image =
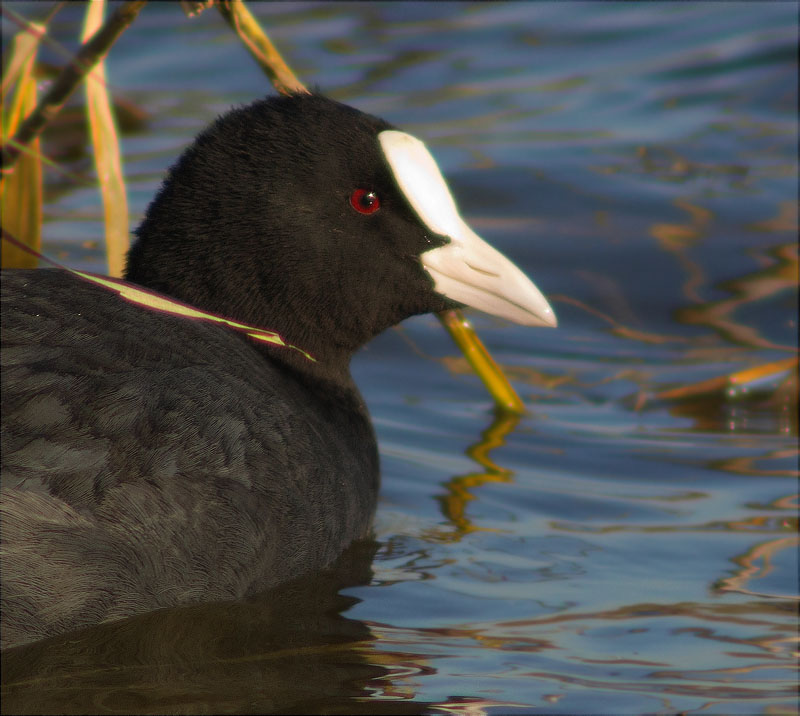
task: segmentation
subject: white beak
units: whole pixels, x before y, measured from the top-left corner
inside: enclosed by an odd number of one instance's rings
[[[436,163],[423,142],[403,132],[388,129],[378,135],[383,152],[398,185],[421,220],[434,233],[448,237],[450,243],[423,253],[420,260],[433,280],[435,289],[447,297],[483,311],[524,325],[556,327],[557,322],[554,312],[540,291],[517,266],[473,232],[460,216],[452,196]]]

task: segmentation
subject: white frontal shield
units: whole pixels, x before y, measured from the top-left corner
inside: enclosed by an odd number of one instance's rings
[[[555,327],[557,323],[554,312],[540,291],[517,266],[473,232],[461,218],[446,183],[435,161],[423,142],[408,134],[388,129],[378,135],[383,152],[399,187],[420,219],[432,232],[448,237],[451,241],[444,246],[424,252],[421,256],[422,264],[433,280],[435,289],[447,297],[483,311],[525,325]]]

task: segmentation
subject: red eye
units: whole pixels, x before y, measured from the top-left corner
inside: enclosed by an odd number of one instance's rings
[[[371,214],[376,212],[380,207],[380,201],[376,193],[365,189],[357,189],[350,195],[350,203],[353,208],[360,213],[365,214]]]

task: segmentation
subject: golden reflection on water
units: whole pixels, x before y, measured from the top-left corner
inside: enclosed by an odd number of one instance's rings
[[[759,699],[764,697],[762,670],[790,669],[795,640],[772,634],[786,615],[785,603],[751,601],[740,604],[684,602],[675,604],[635,603],[612,609],[592,611],[570,611],[536,617],[446,628],[413,628],[397,629],[380,625],[371,626],[383,648],[375,653],[369,644],[365,644],[366,651],[396,665],[401,658],[409,666],[406,678],[420,675],[421,667],[435,673],[439,658],[455,652],[461,657],[468,656],[470,651],[487,649],[502,650],[513,664],[513,654],[547,654],[547,661],[554,667],[549,670],[518,670],[519,676],[558,683],[663,695],[665,708],[669,708],[669,695],[698,695],[710,699],[706,706],[711,713],[725,713],[724,700]],[[591,655],[594,630],[608,630],[618,623],[621,635],[654,632],[661,628],[660,620],[687,626],[673,627],[669,632],[720,643],[729,657],[749,659],[748,665],[703,669],[682,667],[674,653],[660,655],[659,639],[648,643],[650,652],[637,657]],[[587,639],[587,653],[561,654],[566,632],[579,639]],[[411,656],[404,649],[422,643],[436,644],[439,654]],[[588,675],[595,673],[576,669],[577,664],[619,667],[597,679]],[[735,635],[734,626],[757,628],[763,635],[746,639]],[[777,687],[777,681],[773,697],[794,697],[792,689]],[[562,694],[552,693],[547,700],[557,701]],[[752,682],[746,678],[750,674],[755,675]]]
[[[739,322],[735,319],[733,314],[744,306],[772,297],[787,290],[796,289],[798,284],[798,245],[795,243],[779,245],[768,250],[765,255],[772,257],[773,263],[768,267],[736,279],[723,282],[720,286],[733,294],[730,298],[704,303],[697,306],[677,310],[676,320],[687,325],[705,325],[712,328],[725,339],[738,344],[754,347],[797,352],[797,346],[779,344],[762,337],[757,327]]]
[[[446,537],[446,541],[456,541],[465,534],[476,531],[495,531],[488,528],[476,526],[467,515],[467,505],[475,498],[472,491],[484,484],[491,482],[510,482],[513,478],[513,471],[498,466],[489,456],[490,451],[505,444],[505,439],[519,423],[521,416],[510,413],[497,412],[490,426],[482,432],[480,440],[469,447],[466,452],[468,456],[481,466],[483,470],[451,478],[445,485],[447,494],[438,498],[444,515],[456,530]],[[444,535],[438,534],[440,540]]]
[[[709,283],[701,265],[688,257],[687,250],[694,244],[707,237],[714,215],[710,210],[683,199],[677,199],[675,205],[689,214],[689,221],[682,224],[670,224],[656,223],[651,226],[650,233],[664,250],[675,255],[687,276],[683,286],[683,294],[693,305],[678,310],[674,320],[687,325],[702,325],[710,327],[725,340],[740,345],[797,352],[797,346],[778,344],[763,337],[756,326],[747,325],[735,319],[734,313],[743,307],[787,291],[796,290],[798,285],[798,245],[796,241],[781,244],[755,252],[755,258],[761,265],[760,269],[735,279],[722,282],[719,287],[731,293],[731,298],[714,301],[703,300],[701,292]],[[780,202],[775,218],[752,224],[749,228],[753,231],[768,233],[797,232],[797,208],[788,206],[787,202]]]
[[[686,359],[711,361],[760,360],[751,350],[769,349],[798,354],[798,345],[780,343],[764,336],[759,326],[736,317],[746,307],[784,295],[791,301],[791,292],[797,292],[800,270],[797,241],[783,242],[766,247],[758,246],[747,252],[757,266],[754,270],[741,276],[714,284],[710,278],[715,272],[704,267],[692,254],[697,245],[708,239],[714,228],[715,213],[695,202],[680,198],[672,203],[687,214],[686,221],[673,223],[654,222],[648,232],[661,249],[676,260],[684,275],[681,292],[688,304],[677,309],[673,317],[678,324],[708,327],[713,333],[690,336],[652,331],[635,316],[621,286],[611,277],[583,271],[575,275],[585,283],[591,283],[596,294],[601,295],[610,313],[571,296],[560,294],[550,296],[551,301],[569,304],[603,321],[612,335],[650,345],[674,345]],[[755,233],[796,234],[798,229],[797,206],[795,201],[783,201],[778,204],[774,217],[750,224],[746,228]],[[788,413],[789,432],[797,433],[797,421],[792,419],[797,407],[797,369],[795,361],[792,376],[774,390],[781,398],[773,408]],[[643,170],[648,173],[669,171],[680,175],[687,162],[679,157],[670,155],[670,162],[654,162],[652,152],[643,147],[639,152]],[[639,410],[652,396],[653,388],[646,377],[635,406]],[[787,323],[778,327],[782,329],[796,329],[797,317],[787,310]],[[719,290],[727,291],[731,296],[718,300],[709,300],[706,295]],[[608,224],[608,216],[602,215],[600,224]],[[661,399],[677,397],[664,395],[662,389]],[[742,427],[735,424],[728,427],[734,430]],[[732,174],[742,173],[728,168]]]
[[[709,462],[709,468],[734,474],[749,475],[755,477],[784,477],[797,479],[800,475],[800,470],[794,469],[772,469],[755,465],[758,461],[769,460],[782,460],[800,455],[800,451],[796,447],[770,451],[760,455],[740,456]]]
[[[784,549],[796,549],[800,544],[800,537],[784,537],[760,543],[751,547],[744,554],[736,556],[732,560],[741,568],[732,576],[719,580],[715,586],[718,591],[731,591],[761,597],[800,601],[800,595],[778,594],[757,591],[747,586],[750,582],[767,576],[774,570],[774,561],[777,554]]]
[[[768,349],[798,354],[798,345],[778,343],[762,335],[760,327],[740,320],[735,315],[744,308],[797,290],[799,270],[797,242],[784,243],[748,252],[758,266],[755,270],[742,276],[713,285],[702,265],[691,257],[691,250],[708,236],[714,220],[713,211],[684,199],[675,199],[674,204],[688,215],[685,223],[653,223],[648,231],[661,248],[676,259],[686,277],[680,290],[689,305],[677,308],[673,318],[679,324],[709,327],[712,333],[692,337],[653,331],[631,325],[641,324],[626,300],[623,289],[612,278],[583,271],[577,277],[591,284],[614,315],[571,296],[560,294],[550,296],[551,301],[569,304],[605,322],[611,335],[650,345],[673,345],[680,351],[676,361],[683,359],[710,362],[759,360],[752,350]],[[738,369],[694,385],[685,383],[668,389],[653,384],[653,376],[645,372],[621,371],[607,380],[622,379],[632,381],[640,387],[633,401],[633,410],[639,410],[652,400],[672,402],[670,412],[680,417],[693,417],[697,430],[747,431],[751,408],[774,414],[780,426],[777,432],[797,435],[797,407],[798,403],[797,358]],[[781,202],[774,217],[748,226],[753,232],[797,232],[797,207]],[[727,400],[748,400],[741,410],[729,410],[725,420],[719,419]],[[731,294],[727,299],[709,300],[703,297],[712,289],[722,289]],[[788,321],[781,329],[796,328],[797,318],[787,311]],[[515,375],[520,379],[532,378],[535,384],[543,384],[536,376]],[[561,377],[578,385],[574,375]],[[551,376],[549,383],[556,384],[557,376]],[[513,366],[508,373],[520,373]],[[764,386],[771,378],[774,385]]]
[[[705,237],[713,215],[709,210],[695,205],[683,199],[677,199],[672,203],[689,214],[690,222],[683,224],[655,223],[650,228],[650,235],[657,240],[662,249],[674,255],[679,264],[686,274],[686,279],[683,285],[683,294],[690,301],[697,303],[704,303],[699,291],[707,282],[707,278],[700,264],[689,257],[687,249]]]

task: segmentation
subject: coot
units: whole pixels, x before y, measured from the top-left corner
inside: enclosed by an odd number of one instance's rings
[[[412,315],[466,305],[527,325],[555,325],[554,315],[543,296],[518,268],[474,234],[460,217],[437,166],[422,142],[383,121],[318,94],[268,98],[229,112],[203,131],[173,166],[142,222],[128,257],[126,280],[242,323],[273,329],[298,350],[257,340],[219,324],[176,316],[139,306],[63,270],[4,270],[2,280],[2,633],[4,646],[20,644],[88,625],[176,604],[242,598],[330,564],[351,541],[369,534],[379,483],[378,451],[367,409],[348,371],[353,352],[380,332]]]

